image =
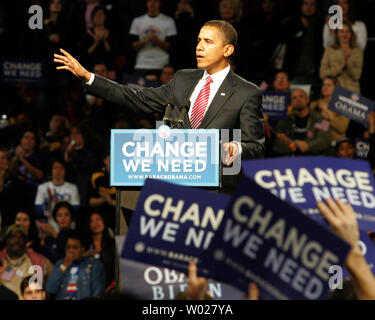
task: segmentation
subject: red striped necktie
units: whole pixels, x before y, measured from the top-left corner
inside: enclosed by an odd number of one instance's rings
[[[192,129],[198,129],[203,119],[208,103],[210,92],[210,85],[213,81],[211,77],[209,75],[206,80],[206,82],[199,94],[195,102],[191,113],[190,122]]]

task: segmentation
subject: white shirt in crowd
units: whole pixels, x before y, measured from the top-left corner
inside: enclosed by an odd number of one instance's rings
[[[165,41],[167,37],[177,35],[177,29],[174,20],[168,16],[162,13],[155,17],[151,17],[147,14],[138,17],[133,20],[129,32],[130,35],[138,36],[140,40],[146,37],[149,32],[153,31],[158,38]],[[169,64],[169,54],[159,46],[149,42],[137,52],[135,69],[162,69],[165,65]]]

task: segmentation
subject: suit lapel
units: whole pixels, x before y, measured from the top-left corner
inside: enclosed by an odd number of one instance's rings
[[[231,69],[228,74],[219,88],[206,113],[200,125],[200,128],[206,128],[209,124],[215,117],[217,115],[234,92],[233,87],[236,83]]]

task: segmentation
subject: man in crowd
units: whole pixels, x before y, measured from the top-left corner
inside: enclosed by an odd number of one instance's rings
[[[324,120],[322,116],[318,114],[309,108],[309,99],[305,91],[301,89],[295,89],[291,95],[291,103],[294,111],[284,119],[283,119],[278,122],[276,131],[278,132],[277,137],[273,145],[273,151],[278,155],[314,155],[321,154],[330,147],[330,136],[331,134],[328,121]]]
[[[20,285],[25,276],[30,275],[30,267],[35,266],[40,266],[43,273],[44,280],[46,280],[51,273],[53,266],[49,259],[31,249],[26,248],[27,238],[27,234],[24,228],[19,225],[13,225],[8,228],[5,237],[7,246],[0,252],[0,257],[4,271],[2,272],[1,279],[3,285],[17,294],[20,299],[21,296]]]
[[[86,297],[99,296],[104,294],[105,286],[105,282],[104,271],[102,263],[96,260],[83,257],[85,250],[81,236],[75,231],[71,230],[67,236],[65,255],[64,259],[57,262],[53,271],[46,285],[47,292],[54,295],[57,300],[80,300]]]

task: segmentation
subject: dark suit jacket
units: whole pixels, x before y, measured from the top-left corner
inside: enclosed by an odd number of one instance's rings
[[[247,81],[230,71],[217,92],[208,109],[199,128],[208,129],[241,129],[241,137],[242,159],[249,159],[263,157],[265,151],[264,144],[265,140],[263,123],[262,104],[262,94],[260,89],[255,85]],[[132,89],[96,75],[95,79],[91,85],[86,87],[86,92],[121,106],[129,108],[136,112],[144,112],[148,113],[157,112],[164,113],[167,101],[171,95],[175,99],[177,106],[179,106],[184,99],[189,98],[197,84],[203,75],[204,70],[196,69],[179,70],[169,83],[158,88]],[[179,107],[175,107],[171,113],[171,117],[178,118],[180,111]],[[190,123],[186,115],[185,122],[185,128],[190,128]]]

